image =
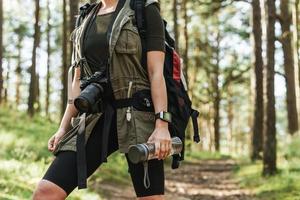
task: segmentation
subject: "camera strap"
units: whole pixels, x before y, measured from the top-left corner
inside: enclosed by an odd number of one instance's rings
[[[83,113],[80,117],[79,127],[78,131],[76,144],[77,154],[77,166],[78,184],[78,189],[86,188],[87,186],[86,178],[87,176],[86,157],[85,154],[86,153],[85,148],[85,129],[86,113]]]

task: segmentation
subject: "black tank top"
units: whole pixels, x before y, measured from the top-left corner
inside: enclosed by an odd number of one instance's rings
[[[94,18],[92,20],[87,30],[85,40],[83,47],[83,52],[91,69],[93,73],[97,71],[105,72],[105,65],[107,61],[108,55],[108,45],[106,35],[107,30],[114,15],[114,12],[101,15],[98,15]],[[145,15],[147,23],[146,32],[146,41],[147,51],[165,51],[164,36],[164,26],[159,10],[155,3],[150,5],[145,8]]]

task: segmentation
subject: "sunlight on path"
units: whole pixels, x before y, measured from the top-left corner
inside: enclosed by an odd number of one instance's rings
[[[238,200],[253,200],[255,199],[248,190],[243,190],[238,187],[238,183],[233,180],[231,176],[235,165],[234,160],[207,160],[209,161],[185,162],[178,170],[171,170],[170,168],[166,168],[166,200]],[[101,183],[101,192],[107,199],[122,200],[130,200],[134,199],[134,193],[133,189],[129,187],[119,188],[119,186],[108,183]]]
[[[251,195],[249,191],[245,190],[241,190],[238,185],[231,177],[235,164],[233,160],[209,160],[205,161],[200,161],[193,163],[186,163],[177,170],[168,170],[166,180],[167,200],[180,196],[182,200],[246,200],[255,199]]]

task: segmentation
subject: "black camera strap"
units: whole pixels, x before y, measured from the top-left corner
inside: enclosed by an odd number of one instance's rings
[[[82,119],[81,124],[78,132],[76,145],[77,151],[77,165],[78,185],[78,189],[82,189],[87,187],[87,171],[86,162],[85,139],[85,128],[86,113],[82,113]],[[109,97],[103,101],[104,105],[104,124],[102,132],[102,146],[101,161],[106,162],[108,142],[108,138],[113,118],[115,114],[115,110],[111,104],[110,98],[113,96],[110,95],[104,95]],[[88,21],[84,24],[83,31],[80,42],[80,61],[79,65],[84,72],[88,71],[85,75],[92,76],[90,69],[86,60],[84,56],[83,47],[83,43],[85,39],[87,30],[89,27],[93,19],[97,14],[101,6],[101,3],[95,6],[90,10],[91,14],[83,13],[88,16]],[[123,6],[126,0],[119,0],[116,10],[113,15],[113,17],[107,31],[107,42],[109,43],[110,36],[114,22],[119,12]],[[108,57],[107,72],[108,84],[108,88],[107,92],[111,94],[111,85],[109,79],[109,72],[108,74],[109,66],[109,59]]]
[[[86,188],[87,186],[86,178],[87,176],[86,157],[85,152],[86,154],[85,147],[85,133],[86,123],[85,125],[86,117],[86,113],[83,113],[80,118],[79,126],[76,143],[77,155],[77,166],[78,184],[78,189]]]

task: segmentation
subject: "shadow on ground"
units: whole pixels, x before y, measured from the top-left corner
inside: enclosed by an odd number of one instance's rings
[[[238,187],[238,183],[232,178],[233,171],[236,166],[235,161],[228,159],[222,160],[211,160],[192,162],[184,162],[182,166],[179,169],[173,170],[166,166],[166,180],[165,184],[166,192],[166,200],[253,200],[255,199],[248,190],[242,189]],[[135,195],[131,186],[122,186],[112,183],[106,182],[102,182],[100,187],[95,186],[94,188],[101,188],[100,192],[105,199],[122,200],[130,200],[135,199]]]

